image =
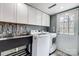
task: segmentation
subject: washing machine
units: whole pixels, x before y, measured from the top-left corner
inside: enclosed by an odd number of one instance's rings
[[[49,33],[50,35],[50,42],[49,51],[49,55],[50,55],[56,51],[56,42],[55,44],[56,40],[56,35],[57,37],[56,33]]]
[[[50,42],[49,43],[50,39],[50,38],[49,34],[42,34],[38,35],[34,35],[33,38],[32,51],[32,56],[49,56],[49,48]]]

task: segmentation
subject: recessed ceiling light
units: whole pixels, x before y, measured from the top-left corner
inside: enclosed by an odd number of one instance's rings
[[[65,8],[61,6],[60,9],[61,9]]]
[[[67,15],[68,15],[68,13],[64,14]]]
[[[23,4],[19,3],[18,2],[18,6],[21,6]]]

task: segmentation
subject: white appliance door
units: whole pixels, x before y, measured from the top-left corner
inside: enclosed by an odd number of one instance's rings
[[[33,40],[32,47],[32,56],[37,56],[37,36],[33,36]]]
[[[39,37],[38,35],[37,44],[37,56],[48,56],[49,54],[49,46],[50,36],[48,35],[44,35],[42,36],[41,34]]]

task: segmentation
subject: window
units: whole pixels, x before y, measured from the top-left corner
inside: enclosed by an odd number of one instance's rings
[[[58,14],[57,21],[57,29],[59,34],[65,34],[74,35],[74,15],[70,14],[72,15],[68,14],[60,14],[59,16]]]

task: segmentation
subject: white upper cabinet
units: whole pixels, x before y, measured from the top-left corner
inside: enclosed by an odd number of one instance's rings
[[[42,26],[50,26],[50,16],[44,13],[42,13]]]
[[[27,5],[22,3],[17,3],[19,4],[15,3],[0,3],[0,21],[5,22],[17,23],[24,24],[36,25],[43,26],[49,26],[50,24],[50,19],[49,15],[46,14],[40,11],[39,10]]]
[[[36,9],[29,6],[28,7],[28,14],[29,24],[34,25],[36,25]]]
[[[38,10],[36,10],[36,25],[41,25],[42,23],[41,22],[42,16],[42,12]]]
[[[50,26],[50,16],[48,15],[46,15],[46,26]]]
[[[44,13],[42,13],[42,26],[46,26],[46,14]]]
[[[28,24],[27,13],[27,5],[23,4],[19,4],[21,3],[17,4],[17,23],[26,24]]]
[[[50,16],[36,9],[29,6],[28,9],[28,14],[29,24],[34,25],[46,26],[50,26]]]
[[[0,21],[6,22],[10,22],[15,23],[16,21],[16,4],[14,3],[0,3]]]
[[[2,21],[2,5],[1,7],[2,4],[0,2],[0,21]]]

